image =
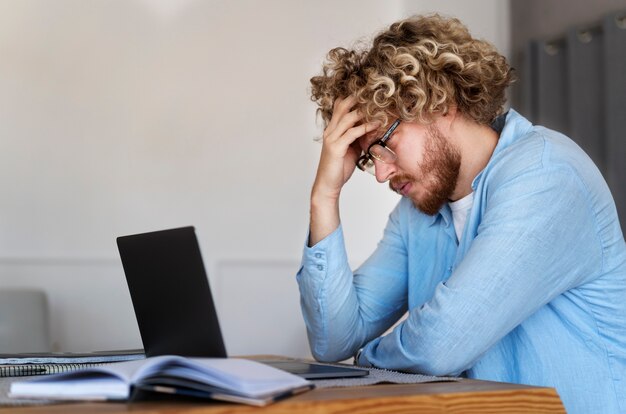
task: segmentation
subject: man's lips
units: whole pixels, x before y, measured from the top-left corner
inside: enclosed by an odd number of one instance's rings
[[[405,196],[407,195],[411,187],[411,181],[395,184],[393,186],[394,191]]]

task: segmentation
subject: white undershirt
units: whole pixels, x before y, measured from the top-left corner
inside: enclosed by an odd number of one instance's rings
[[[458,241],[460,241],[464,229],[468,214],[473,204],[473,199],[474,193],[472,192],[466,196],[456,201],[448,203],[451,209],[453,218],[453,222]]]

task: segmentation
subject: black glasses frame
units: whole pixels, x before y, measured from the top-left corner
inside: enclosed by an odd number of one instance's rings
[[[365,171],[364,165],[373,157],[370,153],[370,149],[376,145],[379,145],[384,148],[388,148],[386,143],[390,138],[393,133],[400,123],[401,121],[400,119],[396,119],[394,122],[384,134],[381,138],[375,141],[369,145],[366,152],[356,160],[356,165],[360,170]]]

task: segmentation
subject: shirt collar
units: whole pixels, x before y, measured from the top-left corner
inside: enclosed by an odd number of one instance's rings
[[[479,172],[472,182],[471,187],[475,191],[477,186],[484,174],[490,167],[494,159],[496,159],[498,154],[500,153],[527,133],[533,126],[529,121],[513,109],[510,110],[497,118],[491,125],[492,129],[499,133],[499,137],[498,142],[490,159],[484,169]]]
[[[525,118],[513,109],[510,110],[496,118],[491,126],[499,135],[498,143],[486,167],[478,173],[476,177],[472,180],[471,189],[475,191],[484,174],[490,167],[497,154],[498,154],[527,133],[532,128],[532,124]],[[451,213],[447,202],[436,215],[428,217],[429,226],[433,226],[441,215],[447,224],[451,218]]]

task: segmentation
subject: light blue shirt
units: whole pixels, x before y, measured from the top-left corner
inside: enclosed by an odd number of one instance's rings
[[[311,248],[305,246],[302,265],[297,277],[301,294],[301,304],[313,355],[320,361],[339,361],[350,357],[363,347],[358,364],[435,375],[465,375],[470,378],[555,387],[569,413],[626,413],[626,248],[611,193],[596,166],[578,146],[562,134],[532,124],[512,110],[493,125],[501,137],[487,166],[473,181],[474,200],[461,240],[457,241],[448,205],[433,217],[419,212],[409,199],[402,199],[391,213],[383,237],[374,253],[353,273],[348,264],[341,227]],[[379,336],[409,309],[409,317],[385,337]]]

